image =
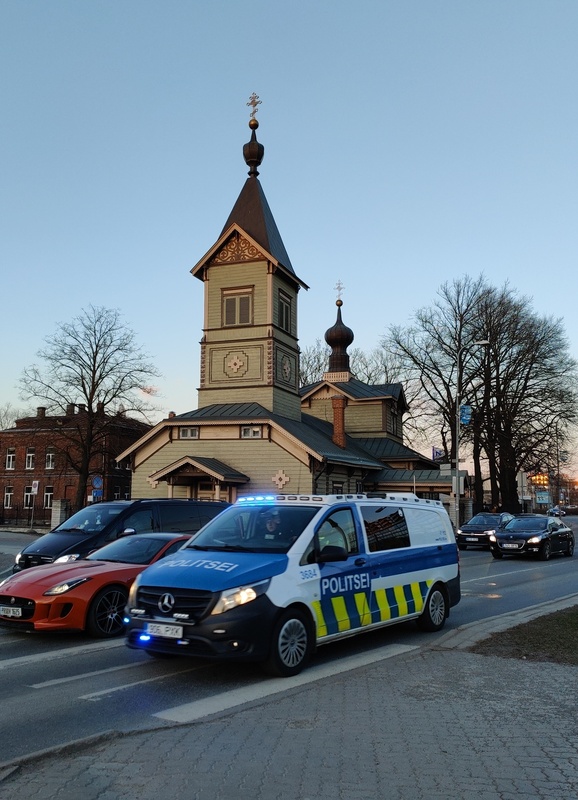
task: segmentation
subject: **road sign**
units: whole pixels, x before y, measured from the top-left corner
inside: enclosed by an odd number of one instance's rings
[[[103,485],[103,480],[101,476],[97,475],[92,478],[92,487],[97,490],[98,490],[102,489]]]
[[[39,486],[39,480],[34,480],[36,481],[32,481],[31,492],[32,495],[36,495],[38,494]]]

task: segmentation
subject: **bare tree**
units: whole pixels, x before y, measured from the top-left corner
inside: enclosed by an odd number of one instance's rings
[[[13,427],[16,420],[28,416],[32,413],[29,409],[21,409],[14,407],[9,401],[0,406],[0,430],[4,430]]]
[[[405,362],[407,370],[420,384],[424,407],[431,420],[437,420],[437,430],[448,460],[455,460],[455,423],[457,412],[456,400],[474,407],[473,424],[461,432],[473,449],[477,494],[482,497],[481,458],[485,456],[489,472],[493,504],[503,505],[513,511],[519,510],[516,477],[519,469],[528,469],[544,449],[550,447],[555,423],[559,434],[574,422],[577,412],[577,363],[569,356],[561,320],[544,319],[535,314],[528,298],[520,297],[506,284],[501,290],[490,286],[482,275],[476,279],[467,276],[441,287],[433,307],[418,310],[410,328],[392,327],[384,343]],[[476,346],[480,340],[490,341],[487,347]]]
[[[19,382],[22,398],[28,400],[40,400],[50,414],[63,414],[72,405],[79,407],[84,411],[75,417],[76,422],[61,431],[68,442],[63,454],[69,466],[79,477],[76,508],[83,506],[87,481],[91,473],[91,467],[98,455],[102,453],[111,426],[118,425],[118,414],[140,417],[145,420],[153,408],[144,398],[150,396],[150,380],[159,374],[136,343],[134,332],[123,323],[119,310],[90,306],[70,322],[60,324],[53,335],[45,339],[46,346],[37,353],[42,365],[35,364],[25,369]]]

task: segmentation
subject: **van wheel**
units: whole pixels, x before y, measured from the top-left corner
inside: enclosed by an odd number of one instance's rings
[[[440,585],[436,584],[427,599],[425,608],[417,621],[419,627],[425,631],[438,631],[444,626],[448,610],[446,597]]]
[[[116,636],[122,633],[124,629],[123,617],[126,604],[128,600],[128,593],[125,588],[117,586],[109,586],[102,589],[94,598],[88,611],[86,623],[86,631],[95,638],[106,638]]]
[[[268,674],[280,677],[288,677],[298,674],[306,665],[311,655],[313,643],[312,627],[306,615],[297,609],[290,609],[281,615],[274,627],[271,643],[271,651],[268,659],[263,665],[265,670]]]

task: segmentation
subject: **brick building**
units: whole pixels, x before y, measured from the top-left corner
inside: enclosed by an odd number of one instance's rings
[[[0,431],[0,520],[1,524],[52,525],[53,510],[58,509],[63,519],[74,505],[79,483],[79,474],[71,465],[78,460],[79,450],[75,444],[87,429],[88,413],[84,405],[69,405],[64,416],[48,416],[44,407],[38,407],[36,416],[16,420],[14,427]],[[122,414],[106,415],[100,405],[96,413],[100,415],[99,432],[100,444],[90,466],[90,474],[86,486],[85,501],[89,502],[94,498],[107,500],[122,499],[130,496],[131,478],[130,471],[117,464],[115,456],[142,436],[150,426]]]

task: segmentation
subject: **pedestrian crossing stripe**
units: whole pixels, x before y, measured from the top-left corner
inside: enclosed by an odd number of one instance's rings
[[[362,592],[333,596],[312,603],[317,625],[317,636],[320,638],[381,622],[386,622],[422,612],[432,581],[428,580],[386,588],[380,588],[368,593]]]

